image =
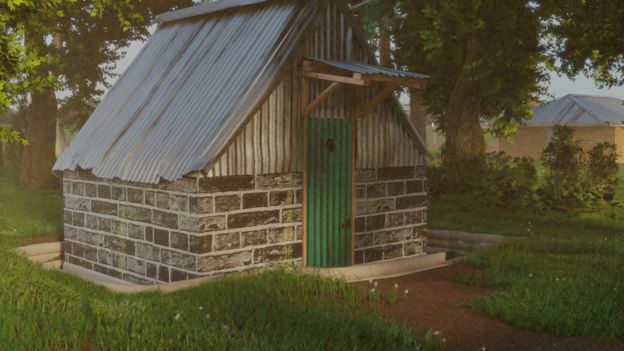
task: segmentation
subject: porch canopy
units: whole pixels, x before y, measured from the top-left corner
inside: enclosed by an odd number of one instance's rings
[[[362,118],[378,105],[391,96],[393,92],[404,87],[416,89],[423,89],[429,76],[422,74],[409,72],[353,61],[331,60],[312,58],[305,58],[303,64],[303,78],[332,82],[330,86],[322,92],[312,102],[304,101],[304,112],[302,116],[306,117],[341,86],[346,85],[365,87],[380,83],[382,86],[372,98],[365,102],[363,106],[357,109],[356,118]],[[304,83],[304,89],[303,93],[304,99],[309,96],[308,85]],[[360,94],[364,94],[364,90],[360,90]],[[366,101],[363,95],[361,101]]]

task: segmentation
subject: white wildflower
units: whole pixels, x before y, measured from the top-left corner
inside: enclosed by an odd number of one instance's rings
[[[395,290],[396,288],[397,290],[399,286],[396,282],[394,285]]]
[[[177,313],[174,318],[175,321],[176,319],[176,321],[180,319],[181,315],[178,313]]]
[[[440,331],[437,330],[433,332],[433,335],[437,335],[435,336],[440,335]]]
[[[409,290],[407,288],[404,292],[405,295],[408,295],[409,294]]]
[[[446,343],[446,338],[442,338],[441,342],[444,343]]]
[[[374,286],[377,287],[378,286],[378,282],[374,282]]]
[[[482,351],[486,351],[486,347],[484,345],[481,349]]]
[[[201,311],[203,310],[203,306],[200,305],[199,308],[200,312]]]
[[[370,283],[368,284],[373,284],[373,280],[371,279],[370,278],[368,282]]]

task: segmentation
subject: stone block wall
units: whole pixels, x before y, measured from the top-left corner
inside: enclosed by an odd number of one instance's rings
[[[87,172],[66,172],[64,176],[65,220],[64,256],[67,262],[134,283],[147,284],[191,279],[195,277],[239,271],[275,263],[299,262],[302,256],[302,174],[292,174],[211,178],[185,178],[179,181],[154,186],[97,179]]]
[[[426,239],[424,235],[427,215],[426,168],[421,166],[415,167],[398,167],[357,170],[355,184],[356,211],[355,228],[355,264],[361,264],[416,255],[425,253]]]

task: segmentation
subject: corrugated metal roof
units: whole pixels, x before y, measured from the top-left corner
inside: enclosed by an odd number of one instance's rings
[[[533,111],[534,115],[532,119],[526,122],[528,126],[551,126],[558,125],[581,126],[614,125],[624,125],[624,101],[620,99],[608,97],[581,95],[567,95],[536,107]]]
[[[311,60],[323,63],[331,66],[340,69],[364,75],[382,75],[390,77],[401,78],[427,79],[429,76],[424,74],[408,72],[380,66],[366,64],[361,62],[323,59],[315,58],[308,58]]]
[[[189,7],[182,9],[165,13],[160,15],[156,19],[156,23],[162,23],[184,19],[211,14],[221,11],[263,3],[269,0],[230,0],[226,1],[220,1]]]
[[[268,2],[254,7],[241,7],[217,14],[199,17],[195,15],[183,21],[167,22],[160,26],[128,69],[102,101],[66,151],[55,164],[54,171],[74,170],[78,167],[91,170],[97,177],[147,183],[157,183],[162,179],[174,181],[193,171],[201,169],[215,159],[276,80],[283,66],[296,48],[296,44],[314,19],[320,6],[318,1],[294,2]]]

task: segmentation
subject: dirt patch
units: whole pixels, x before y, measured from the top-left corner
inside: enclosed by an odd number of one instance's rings
[[[494,350],[509,351],[549,350],[584,351],[624,351],[624,341],[609,343],[598,341],[585,337],[558,337],[551,334],[526,331],[496,320],[480,315],[461,305],[469,299],[492,291],[491,289],[466,285],[456,282],[459,276],[471,273],[474,269],[465,265],[456,264],[442,268],[418,273],[402,277],[378,281],[378,288],[385,294],[392,289],[395,283],[399,285],[400,301],[395,304],[382,304],[382,312],[392,318],[405,323],[422,335],[429,329],[437,330],[446,341],[450,350],[461,351],[465,350],[476,351],[484,349],[490,351]],[[403,301],[402,295],[406,288],[410,291],[406,302]],[[370,283],[360,283],[370,288]]]

